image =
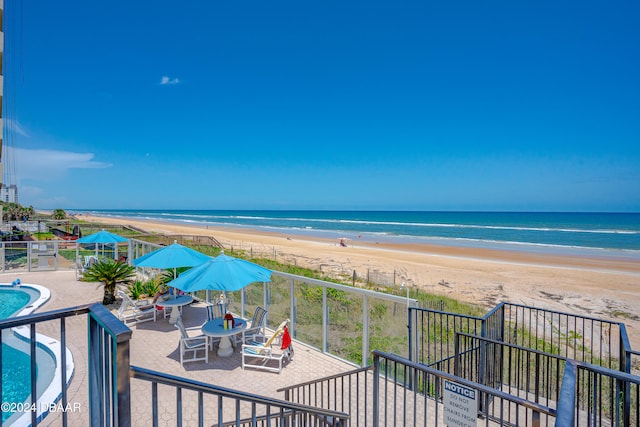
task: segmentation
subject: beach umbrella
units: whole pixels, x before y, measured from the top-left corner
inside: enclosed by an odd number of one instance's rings
[[[128,239],[118,235],[110,232],[103,229],[96,233],[80,238],[76,240],[76,259],[78,256],[78,244],[95,244],[96,258],[98,257],[98,245],[102,243],[103,251],[104,253],[104,244],[115,244],[115,257],[117,257],[117,244],[130,241]]]
[[[133,261],[134,266],[141,267],[146,267],[164,269],[174,268],[174,279],[176,276],[176,267],[192,267],[203,263],[211,259],[211,257],[195,250],[181,245],[175,241],[170,245],[156,250],[138,258]]]
[[[228,256],[223,254],[211,259],[200,265],[194,267],[183,273],[176,279],[167,284],[186,292],[193,292],[202,290],[233,291],[239,290],[251,283],[258,282],[271,282],[271,270],[248,261]]]

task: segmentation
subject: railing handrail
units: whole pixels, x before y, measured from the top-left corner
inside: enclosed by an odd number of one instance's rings
[[[424,312],[429,312],[439,314],[452,316],[459,317],[472,320],[483,321],[485,316],[481,317],[457,313],[455,313],[428,308],[422,307],[410,307],[410,310]]]
[[[583,369],[627,383],[634,383],[640,387],[640,377],[624,372],[615,370],[581,361],[571,359],[567,359],[563,376],[562,385],[559,396],[557,414],[555,427],[572,427],[575,425],[576,403],[576,396],[579,385],[578,381],[579,375],[579,370]],[[627,412],[630,409],[626,407]]]
[[[333,375],[293,385],[281,388],[276,390],[276,392],[285,392],[289,391],[293,389],[304,387],[321,383],[353,375],[366,371],[373,371],[373,365],[368,366],[364,367]]]
[[[33,313],[28,315],[5,319],[0,320],[0,330],[18,327],[28,325],[64,318],[73,317],[85,314],[92,313],[94,317],[109,333],[118,338],[119,343],[126,335],[130,335],[131,330],[112,314],[105,306],[100,303],[91,303],[73,307],[54,310],[41,313]]]
[[[567,363],[571,362],[576,364],[578,370],[583,369],[590,371],[594,373],[603,375],[611,377],[617,380],[634,383],[640,386],[640,376],[635,375],[621,371],[612,369],[582,361],[569,359]]]
[[[516,404],[540,413],[556,417],[556,411],[553,409],[535,402],[530,401],[517,396],[512,395],[485,385],[471,381],[455,375],[429,367],[425,365],[413,362],[400,356],[375,350],[372,351],[374,358],[383,358],[435,376],[441,378],[447,379],[476,390],[512,402]]]
[[[510,343],[480,336],[463,332],[455,332],[456,335],[464,336],[482,341],[485,341],[490,343],[515,349],[524,351],[529,353],[536,354],[549,357],[554,358],[561,360],[570,360],[568,357],[546,352],[539,350]],[[455,355],[450,357],[455,357]]]
[[[253,403],[281,407],[295,411],[313,414],[319,417],[328,417],[350,419],[350,415],[342,412],[313,407],[278,399],[254,394],[197,381],[139,367],[131,365],[130,368],[130,377],[136,379],[149,381],[199,392],[216,395],[238,400],[241,400]]]
[[[497,305],[481,318],[484,322],[485,321],[495,314],[499,310],[506,304],[505,302],[501,302]]]
[[[92,304],[86,304],[73,307],[54,310],[41,313],[34,313],[23,316],[21,316],[0,320],[0,329],[12,328],[52,320],[86,314],[90,311],[95,304],[91,303]]]
[[[405,304],[409,301],[413,305],[417,304],[417,300],[413,298],[408,298],[405,296],[394,295],[372,290],[360,288],[355,286],[341,284],[294,274],[274,270],[272,273],[273,275],[305,282],[311,284],[339,290],[343,290],[352,293],[362,295],[366,295],[380,299]]]
[[[592,321],[596,321],[607,324],[614,325],[621,325],[622,323],[599,318],[570,313],[554,310],[543,308],[534,307],[516,303],[504,302],[500,304],[502,304],[510,306],[524,308],[541,312],[545,312],[549,313],[573,317],[584,319]]]

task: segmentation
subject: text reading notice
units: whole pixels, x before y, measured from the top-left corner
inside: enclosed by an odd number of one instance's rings
[[[447,380],[444,380],[444,387],[443,399],[444,409],[444,420],[446,425],[450,427],[475,427],[477,424],[477,394],[476,390]]]

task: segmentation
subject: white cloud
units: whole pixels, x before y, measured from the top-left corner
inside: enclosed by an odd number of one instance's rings
[[[63,176],[71,169],[98,169],[111,167],[112,165],[108,163],[95,161],[93,153],[81,153],[43,149],[25,149],[21,148],[7,147],[8,150],[13,150],[13,153],[7,152],[9,159],[14,153],[16,164],[16,170],[19,180],[26,179],[48,181]]]
[[[166,76],[162,76],[160,84],[163,85],[174,85],[180,83],[181,83],[181,80],[179,78],[175,78],[171,79],[170,77]]]

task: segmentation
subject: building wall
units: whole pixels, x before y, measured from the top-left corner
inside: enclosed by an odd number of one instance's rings
[[[2,185],[0,189],[0,200],[4,202],[15,203],[19,203],[18,198],[18,191],[16,185],[10,185],[8,186]]]
[[[4,24],[3,26],[4,18],[4,0],[0,0],[0,185],[2,184],[3,178],[3,165],[2,160],[4,127],[2,105],[3,107],[3,93],[4,81],[3,64],[4,42]]]

